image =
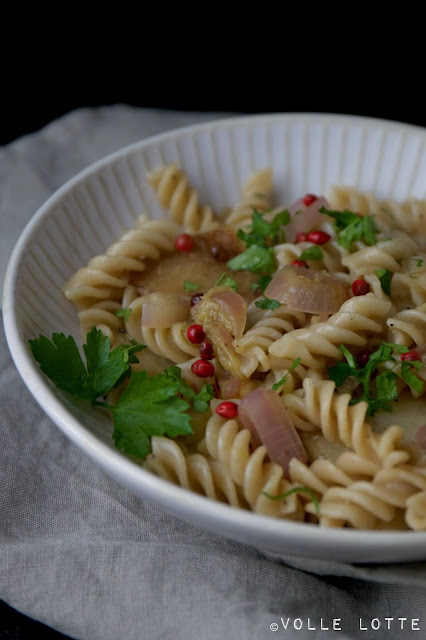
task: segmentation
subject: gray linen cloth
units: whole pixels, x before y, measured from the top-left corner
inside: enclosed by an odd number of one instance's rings
[[[12,362],[2,332],[0,339],[0,519],[0,598],[25,614],[79,640],[190,640],[292,638],[299,640],[337,636],[341,638],[425,638],[426,562],[382,566],[349,564],[273,556],[191,527],[130,493],[96,467],[85,454],[63,436],[28,393]],[[226,115],[167,112],[119,105],[93,109],[81,109],[67,115],[38,132],[22,138],[0,149],[0,250],[1,282],[10,251],[25,223],[50,194],[81,169],[110,152],[157,132]]]

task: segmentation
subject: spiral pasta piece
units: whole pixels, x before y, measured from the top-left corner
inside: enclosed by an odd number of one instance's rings
[[[340,486],[347,487],[351,485],[354,481],[362,479],[372,479],[380,468],[379,464],[358,455],[351,451],[347,451],[339,455],[335,461],[324,458],[319,458],[308,464],[304,464],[300,460],[294,459],[290,462],[289,468],[290,478],[292,482],[305,486],[313,490],[319,495],[323,495],[330,486]]]
[[[209,460],[204,456],[198,453],[186,455],[175,441],[165,437],[155,436],[151,438],[151,452],[145,462],[145,467],[165,479],[182,487],[201,494],[211,499],[224,502],[236,507],[245,508],[244,502],[239,496],[234,483],[231,478],[229,473],[220,462]]]
[[[369,335],[382,333],[383,324],[391,307],[391,301],[377,298],[372,292],[362,296],[355,297],[346,301],[337,313],[333,314],[327,321],[314,324],[310,327],[298,329],[284,335],[269,346],[269,353],[279,358],[288,358],[294,360],[299,356],[302,364],[312,368],[323,368],[326,363],[325,358],[340,360],[343,356],[337,345],[343,345],[366,346]]]
[[[237,228],[245,227],[251,224],[254,210],[263,212],[269,209],[271,205],[269,198],[272,186],[272,171],[269,167],[255,172],[251,175],[243,186],[241,199],[231,210],[225,219],[225,223],[233,226]]]
[[[274,500],[263,493],[275,496],[279,496],[295,487],[283,477],[283,467],[269,461],[266,448],[261,446],[252,451],[250,446],[251,434],[247,429],[241,429],[237,421],[232,419],[226,420],[214,414],[207,422],[205,434],[205,446],[208,453],[213,459],[218,461],[228,470],[233,481],[240,489],[251,510],[257,513],[290,519],[301,519],[303,512],[299,498],[296,493],[290,494],[286,500]]]
[[[418,346],[426,344],[426,303],[424,303],[414,309],[408,309],[398,312],[395,316],[388,318],[386,323],[388,327],[388,341],[408,347]]]
[[[292,310],[285,305],[280,305],[278,309],[268,310],[263,313],[260,319],[247,331],[239,339],[234,341],[233,345],[237,353],[243,355],[247,358],[247,362],[241,365],[242,371],[248,376],[252,374],[256,369],[265,372],[271,368],[271,361],[268,351],[271,344],[275,342],[286,332],[293,331],[295,327],[303,325],[306,317],[303,313]],[[248,310],[248,316],[250,316],[250,310]]]
[[[192,358],[198,356],[198,349],[188,341],[186,336],[186,332],[189,322],[185,321],[174,323],[172,327],[156,329],[142,326],[140,320],[142,299],[138,297],[130,306],[131,313],[129,319],[126,323],[127,332],[130,338],[134,339],[138,342],[147,346],[153,353],[166,358],[174,363],[182,363],[190,357]]]
[[[412,303],[416,305],[420,305],[426,301],[426,254],[420,254],[408,260],[402,261],[402,270],[393,276],[391,284],[391,295],[397,301],[403,301],[403,304]]]
[[[350,405],[352,397],[350,393],[335,394],[335,383],[329,379],[318,382],[306,377],[303,382],[303,393],[297,392],[283,396],[284,403],[291,413],[296,427],[302,431],[312,431],[318,428],[329,442],[339,442],[351,449],[360,457],[386,467],[404,463],[411,459],[410,453],[401,445],[404,435],[403,429],[396,425],[390,427],[381,434],[374,433],[370,424],[365,421],[367,412],[367,403],[363,402]]]
[[[410,465],[402,465],[389,468],[380,468],[370,481],[356,482],[343,489],[332,487],[325,492],[320,507],[322,517],[339,520],[340,524],[348,524],[357,528],[376,528],[384,523],[389,523],[396,519],[398,512],[405,514],[405,520],[407,527],[416,530],[424,530],[426,521],[424,496],[426,495],[426,468],[421,469]],[[311,505],[307,507],[308,511],[312,509]]]
[[[205,231],[211,229],[215,224],[213,209],[208,205],[201,205],[199,202],[199,197],[197,192],[189,183],[187,174],[174,163],[161,166],[147,174],[147,180],[155,191],[159,202],[163,207],[169,210],[173,221],[182,226],[185,231],[192,233],[199,231]]]
[[[109,338],[112,347],[118,344],[126,342],[127,338],[125,333],[123,320],[115,314],[121,309],[121,303],[110,300],[105,300],[79,312],[78,316],[79,318],[81,337],[84,342],[87,335],[94,326],[96,329],[102,331],[103,335]]]
[[[94,257],[86,266],[78,270],[65,285],[63,289],[65,296],[74,303],[79,311],[86,309],[103,300],[120,300],[124,288],[129,284],[130,271],[142,271],[146,268],[143,260],[150,259],[158,260],[163,252],[167,252],[173,250],[173,241],[179,227],[167,221],[142,219],[138,226],[131,230],[125,232],[118,241],[114,243],[106,250],[105,254]]]
[[[377,243],[371,246],[365,246],[342,258],[342,262],[343,266],[349,269],[350,273],[357,277],[383,269],[388,269],[392,274],[402,270],[401,261],[411,256],[417,252],[418,246],[414,239],[406,233],[402,231],[394,230],[391,237],[385,234],[378,234]]]
[[[371,482],[356,482],[347,487],[330,487],[325,493],[320,503],[320,525],[326,524],[328,526],[341,526],[345,524],[358,529],[374,529],[380,527],[381,522],[388,523],[394,520],[396,516],[397,508],[394,504],[392,492],[381,487],[375,487]],[[309,505],[306,510],[311,511],[313,507]]]
[[[405,518],[408,526],[415,531],[426,531],[426,491],[422,491],[410,497],[407,501]]]
[[[144,302],[144,295],[138,295],[138,291],[136,287],[130,286],[125,289],[123,296],[123,307],[128,309],[130,313],[125,323],[126,331],[128,337],[137,341],[138,343],[146,345],[151,351],[157,355],[165,358],[176,364],[185,362],[190,358],[196,357],[200,352],[195,345],[191,344],[187,338],[186,331],[190,323],[186,320],[178,322],[174,322],[171,327],[161,328],[154,328],[142,326],[142,310]],[[167,296],[165,296],[164,304],[167,304]],[[161,294],[157,294],[160,301],[161,299]]]

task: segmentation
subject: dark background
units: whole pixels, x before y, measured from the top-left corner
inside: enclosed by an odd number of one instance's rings
[[[121,104],[143,107],[191,111],[216,111],[236,113],[316,112],[367,116],[426,126],[423,79],[426,57],[423,51],[419,52],[415,33],[406,48],[400,39],[377,40],[378,54],[371,49],[371,35],[361,31],[353,42],[349,37],[321,46],[303,40],[263,42],[248,34],[245,41],[235,40],[235,33],[226,32],[217,34],[214,42],[200,40],[191,32],[180,40],[170,33],[155,47],[163,51],[165,59],[147,57],[145,42],[102,41],[86,58],[77,45],[78,39],[50,42],[42,48],[39,41],[34,41],[25,58],[19,59],[15,66],[3,65],[0,89],[0,144],[4,145],[26,134],[39,129],[55,119],[77,108]]]
[[[84,90],[60,86],[58,92],[50,90],[47,94],[37,95],[33,92],[25,93],[22,87],[21,94],[15,92],[2,108],[2,116],[0,124],[0,144],[4,145],[22,136],[37,130],[65,114],[81,107],[95,107],[116,104],[127,104],[132,106],[197,112],[201,111],[241,113],[245,114],[287,112],[336,113],[372,117],[426,126],[426,109],[421,98],[413,102],[402,99],[403,92],[390,100],[381,95],[375,99],[349,94],[334,96],[322,94],[318,87],[315,88],[315,96],[309,99],[299,90],[296,95],[286,95],[284,91],[278,96],[264,96],[257,93],[250,95],[241,94],[237,87],[225,90],[225,86],[219,83],[216,91],[212,93],[208,87],[201,83],[194,87],[182,85],[174,91],[170,91],[170,87],[155,86],[150,90],[139,91],[130,87],[121,89],[107,86],[98,90],[88,88]]]

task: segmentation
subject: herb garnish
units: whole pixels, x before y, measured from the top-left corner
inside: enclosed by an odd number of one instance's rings
[[[264,246],[270,246],[279,242],[285,242],[285,236],[283,226],[287,225],[290,221],[290,214],[288,210],[284,209],[276,214],[271,222],[267,222],[264,218],[264,214],[254,209],[251,227],[248,233],[242,229],[238,229],[237,236],[246,243],[248,247],[253,245]]]
[[[270,275],[275,271],[276,265],[276,261],[274,251],[272,247],[266,247],[253,244],[248,247],[245,251],[231,259],[226,265],[232,270],[247,270],[253,273],[261,275]]]
[[[340,211],[329,210],[325,207],[321,207],[318,211],[336,219],[335,225],[338,233],[337,239],[339,244],[349,252],[353,242],[363,239],[368,246],[376,245],[376,232],[378,231],[373,216],[368,215],[360,216],[348,210]]]
[[[272,389],[274,390],[278,390],[281,386],[285,384],[290,373],[298,366],[301,361],[301,357],[297,357],[294,361],[288,370],[288,371],[279,381],[274,384],[273,383]]]
[[[299,487],[294,487],[288,491],[284,493],[277,496],[274,496],[265,491],[261,493],[272,500],[285,500],[291,495],[295,493],[301,493],[299,492],[307,493],[310,497],[315,509],[316,513],[319,514],[320,512],[320,505],[317,496],[314,491],[307,487],[301,486],[297,486]]]
[[[398,376],[393,370],[384,370],[375,377],[373,390],[371,386],[372,375],[380,363],[389,361],[394,363],[393,368],[400,363],[393,355],[394,351],[398,354],[409,352],[408,347],[383,341],[376,351],[372,353],[364,367],[358,368],[355,358],[343,344],[339,347],[347,362],[340,362],[328,369],[329,378],[335,382],[336,386],[340,386],[349,375],[360,380],[363,388],[362,396],[350,400],[352,405],[362,401],[367,402],[368,408],[367,413],[372,416],[380,409],[391,412],[392,408],[390,403],[398,398],[397,380]],[[419,369],[424,365],[418,361],[402,361],[400,374],[402,379],[411,387],[418,391],[423,390],[424,383],[412,373],[412,368]]]
[[[254,282],[250,285],[252,290],[259,290],[263,292],[264,292],[269,283],[271,282],[272,278],[270,275],[263,275],[265,276],[260,276],[257,282]]]
[[[115,313],[116,316],[120,318],[123,318],[125,322],[127,322],[129,318],[131,313],[131,309],[129,308],[120,308],[122,309],[118,309]]]
[[[29,341],[29,345],[34,356],[43,371],[55,384],[59,389],[88,402],[96,403],[97,398],[104,395],[131,374],[130,364],[139,362],[134,354],[146,347],[133,341],[128,346],[120,345],[111,351],[109,338],[103,336],[102,332],[94,327],[87,335],[86,343],[83,347],[86,360],[87,368],[84,364],[75,341],[71,336],[66,337],[63,333],[54,333],[51,340],[43,336]]]
[[[387,295],[390,296],[391,292],[391,283],[392,273],[387,269],[380,269],[375,271],[375,273],[378,277],[380,281],[383,292]]]
[[[185,292],[188,292],[198,290],[200,289],[199,285],[186,280],[184,280],[183,287]]]
[[[227,286],[231,288],[235,291],[237,291],[237,282],[230,276],[225,272],[223,272],[214,286],[216,287],[220,285],[225,286]]]
[[[260,276],[266,276],[270,275],[275,271],[276,265],[276,261],[274,251],[272,245],[285,240],[285,234],[282,227],[290,222],[290,212],[286,209],[277,213],[271,222],[267,222],[261,213],[255,210],[253,216],[250,231],[246,232],[242,229],[237,230],[237,236],[245,242],[248,248],[245,251],[228,261],[227,266],[233,270],[247,270]]]
[[[197,394],[188,383],[182,379],[179,367],[173,365],[160,374],[150,377],[147,371],[132,371],[130,364],[139,362],[134,354],[146,347],[133,341],[128,345],[120,345],[111,351],[109,339],[94,327],[88,334],[83,349],[86,360],[86,367],[73,337],[54,333],[51,340],[43,336],[29,341],[30,348],[41,369],[59,389],[77,398],[105,408],[112,413],[114,420],[114,440],[117,447],[130,455],[145,458],[149,450],[149,438],[154,435],[167,435],[171,437],[192,433],[191,417],[188,411],[191,407],[196,411],[203,412],[207,410],[211,399],[215,396],[213,385],[205,385]],[[128,378],[127,385],[114,407],[98,399]]]
[[[279,308],[282,304],[277,300],[264,297],[264,298],[260,299],[255,302],[255,306],[262,309],[273,310]]]
[[[298,260],[304,260],[309,261],[307,260],[317,261],[322,260],[323,256],[323,252],[319,246],[315,245],[313,245],[302,252],[298,258]]]

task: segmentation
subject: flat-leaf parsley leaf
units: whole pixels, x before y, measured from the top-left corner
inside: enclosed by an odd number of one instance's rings
[[[87,334],[86,343],[83,347],[86,359],[87,369],[84,364],[74,338],[70,336],[66,337],[63,333],[54,333],[51,340],[44,336],[29,341],[30,348],[41,369],[59,389],[88,402],[95,402],[97,398],[105,394],[130,373],[130,363],[138,361],[134,354],[146,347],[133,342],[127,346],[121,345],[110,352],[110,342],[108,337],[103,336],[102,332],[94,328]]]
[[[373,217],[369,215],[361,216],[348,210],[340,211],[329,210],[325,207],[321,207],[319,211],[335,219],[338,233],[337,239],[339,244],[349,252],[354,241],[360,240],[364,240],[369,247],[377,243],[376,236],[377,228]]]
[[[127,386],[114,406],[103,405],[112,412],[114,419],[114,428],[113,437],[117,448],[137,457],[145,458],[150,448],[150,437],[167,435],[171,437],[192,433],[191,419],[188,413],[189,404],[179,396],[179,381],[164,373],[149,377],[147,371],[141,371],[133,373]]]
[[[347,362],[340,362],[328,369],[329,377],[338,387],[350,376],[360,381],[363,389],[362,395],[352,399],[350,405],[363,401],[367,402],[368,406],[367,413],[372,416],[380,409],[391,412],[391,402],[397,399],[398,395],[397,381],[398,375],[393,370],[385,370],[376,375],[373,388],[371,384],[372,376],[380,363],[390,361],[395,368],[399,363],[393,354],[399,354],[408,352],[408,348],[397,344],[382,342],[380,346],[370,355],[366,365],[358,368],[355,358],[343,344],[339,347]],[[418,391],[423,391],[424,382],[420,380],[413,373],[412,368],[417,369],[423,366],[421,362],[402,361],[401,366],[401,376],[407,383],[411,387]]]
[[[183,379],[181,369],[174,365],[166,369],[160,374],[150,377],[147,371],[133,371],[129,364],[139,362],[135,354],[146,346],[132,341],[127,345],[122,344],[110,351],[110,340],[94,327],[88,334],[83,349],[87,361],[85,365],[74,339],[63,334],[53,334],[51,340],[43,336],[29,341],[30,348],[42,370],[58,388],[78,398],[109,410],[114,418],[114,440],[117,447],[130,455],[145,459],[150,447],[150,438],[154,435],[165,435],[173,437],[192,433],[190,409],[199,412],[208,411],[210,401],[215,395],[213,385],[206,383],[198,393]],[[127,385],[114,406],[99,399],[127,378]]]

